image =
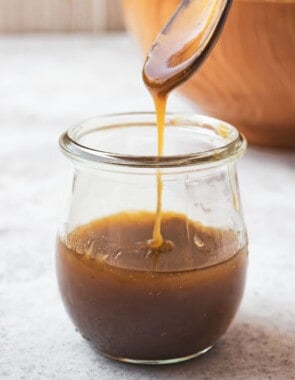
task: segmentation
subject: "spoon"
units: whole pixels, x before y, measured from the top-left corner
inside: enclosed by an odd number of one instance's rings
[[[149,90],[155,92],[159,95],[167,95],[171,90],[185,81],[195,72],[204,60],[216,42],[219,36],[231,6],[232,0],[183,0],[154,42],[145,62],[143,69],[143,79]]]

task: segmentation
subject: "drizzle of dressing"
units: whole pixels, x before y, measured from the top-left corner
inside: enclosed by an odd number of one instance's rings
[[[216,41],[220,33],[230,7],[232,0],[183,0],[155,41],[148,55],[143,68],[143,79],[146,86],[152,96],[154,101],[157,120],[157,153],[160,158],[163,154],[164,150],[164,139],[165,117],[167,98],[172,89],[186,81],[197,69],[201,64]],[[157,169],[157,201],[156,214],[153,232],[153,237],[149,241],[149,246],[153,249],[159,249],[165,243],[161,231],[162,200],[163,186],[161,170]],[[227,132],[221,125],[220,131],[220,135],[224,137]]]

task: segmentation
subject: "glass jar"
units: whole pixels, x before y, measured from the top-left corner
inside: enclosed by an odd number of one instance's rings
[[[195,357],[207,351],[227,329],[237,312],[244,290],[247,263],[247,236],[241,208],[236,171],[236,161],[246,150],[246,140],[233,126],[219,120],[199,115],[166,115],[164,156],[157,158],[155,115],[151,113],[132,113],[104,116],[88,120],[69,129],[60,139],[60,146],[73,165],[73,173],[66,210],[58,232],[57,247],[57,277],[64,304],[73,322],[84,338],[104,356],[127,362],[158,364],[178,362]],[[152,235],[157,199],[157,179],[160,174],[163,185],[161,228],[165,244],[159,249],[150,248],[149,242]]]

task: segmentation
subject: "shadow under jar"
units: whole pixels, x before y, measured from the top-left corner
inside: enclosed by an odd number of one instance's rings
[[[241,209],[236,172],[236,161],[245,151],[246,141],[233,126],[219,120],[197,115],[166,115],[164,157],[156,157],[156,137],[155,114],[145,113],[112,115],[90,119],[68,130],[60,139],[61,149],[73,164],[73,174],[66,211],[59,229],[57,244],[57,277],[64,304],[73,322],[85,339],[103,355],[122,361],[149,364],[161,364],[183,361],[204,353],[224,334],[237,312],[244,290],[248,254],[246,230]],[[161,230],[165,243],[160,249],[150,249],[149,242],[152,236],[157,198],[157,176],[161,172],[163,187]]]

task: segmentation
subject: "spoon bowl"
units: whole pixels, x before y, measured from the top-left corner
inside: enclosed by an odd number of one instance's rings
[[[143,70],[143,78],[146,85],[150,88],[157,89],[158,93],[166,94],[174,88],[189,79],[205,59],[217,40],[221,31],[233,0],[183,0],[162,30],[154,42],[145,62]]]

